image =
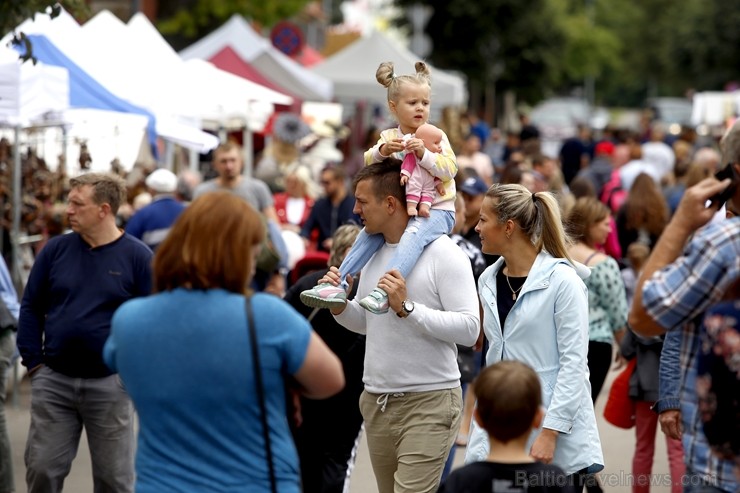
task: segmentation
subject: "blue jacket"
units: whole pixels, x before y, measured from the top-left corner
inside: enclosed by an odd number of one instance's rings
[[[540,375],[543,405],[547,411],[542,426],[559,432],[553,463],[560,467],[568,474],[588,468],[590,473],[603,470],[603,457],[591,397],[587,360],[589,322],[587,289],[580,277],[587,277],[589,270],[582,266],[575,267],[565,259],[556,258],[542,251],[535,260],[519,296],[506,319],[505,330],[501,330],[496,301],[496,274],[503,267],[504,259],[500,259],[483,273],[477,283],[484,314],[483,319],[484,330],[490,344],[486,359],[488,365],[503,360],[518,360],[531,366]],[[466,462],[485,460],[489,447],[486,432],[474,424],[466,455]],[[529,438],[530,447],[540,430],[536,430]]]
[[[185,208],[185,204],[176,200],[173,196],[161,194],[156,196],[152,202],[135,213],[126,225],[126,232],[141,240],[154,251],[164,240],[174,223]]]
[[[680,390],[682,378],[682,370],[680,362],[680,356],[682,340],[682,330],[673,330],[666,333],[660,359],[659,372],[659,396],[657,401],[654,406],[655,411],[660,414],[668,410],[680,410],[681,406],[680,399]]]

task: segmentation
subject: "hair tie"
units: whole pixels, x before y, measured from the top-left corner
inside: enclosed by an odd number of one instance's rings
[[[533,204],[537,205],[536,204],[537,200],[536,192],[533,192],[532,195],[532,200]]]
[[[393,80],[397,78],[397,76],[395,72],[392,72],[391,75],[391,79]]]

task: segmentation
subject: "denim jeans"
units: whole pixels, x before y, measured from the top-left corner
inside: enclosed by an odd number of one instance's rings
[[[684,487],[684,493],[731,493],[727,491],[707,484],[703,484],[701,485],[688,485]]]
[[[6,395],[7,390],[6,385],[10,367],[15,349],[15,333],[11,330],[5,330],[0,336],[0,493],[7,493],[15,490],[14,482],[12,457],[5,413]]]
[[[426,246],[438,238],[449,233],[454,225],[454,211],[432,209],[429,218],[411,217],[403,234],[393,257],[387,266],[387,271],[398,269],[404,278],[408,276]],[[348,274],[354,276],[359,272],[379,249],[384,245],[385,241],[382,234],[368,234],[363,228],[342,263],[339,269],[342,279],[342,284],[346,289],[347,285],[345,279]]]
[[[25,452],[26,478],[29,493],[61,493],[64,480],[77,453],[83,425],[86,431],[92,463],[94,493],[132,493],[134,488],[134,447],[133,406],[117,375],[101,378],[72,378],[43,366],[31,376],[31,423]]]

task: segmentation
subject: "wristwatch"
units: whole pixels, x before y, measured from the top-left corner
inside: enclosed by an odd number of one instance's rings
[[[402,302],[402,307],[400,311],[396,313],[398,317],[402,318],[406,318],[407,317],[412,313],[414,309],[414,305],[413,301],[407,299]]]

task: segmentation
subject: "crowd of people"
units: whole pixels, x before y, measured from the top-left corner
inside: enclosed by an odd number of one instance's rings
[[[740,224],[734,217],[740,205],[740,123],[729,129],[722,142],[699,143],[690,131],[671,141],[657,124],[644,133],[608,130],[595,137],[585,126],[553,156],[542,153],[538,129],[523,114],[519,130],[502,133],[472,113],[429,125],[432,74],[422,61],[413,74],[397,74],[391,62],[379,65],[375,80],[388,90],[388,108],[394,122],[374,133],[362,158],[333,149],[323,161],[300,147],[310,130],[295,119],[276,125],[275,138],[257,161],[253,176],[245,176],[242,147],[227,141],[214,150],[205,181],[197,172],[139,168],[66,177],[64,165],[52,171],[30,151],[23,157],[24,231],[40,235],[19,305],[11,283],[0,283],[4,302],[17,322],[17,346],[32,383],[31,420],[25,455],[28,492],[61,491],[84,428],[89,440],[96,491],[264,491],[342,492],[348,484],[357,438],[363,428],[379,492],[532,491],[599,491],[604,461],[594,408],[610,370],[636,360],[629,391],[635,403],[636,436],[631,487],[635,493],[649,492],[658,423],[667,437],[673,492],[738,492],[737,330]],[[0,493],[14,490],[7,435],[0,434]],[[0,378],[10,365],[14,324],[1,334]],[[466,467],[450,472],[451,459],[464,447]],[[7,233],[9,193],[6,172],[1,180]],[[10,145],[0,140],[0,162],[9,162]],[[140,419],[138,440],[134,440],[133,410]],[[724,162],[728,178],[714,178]]]

